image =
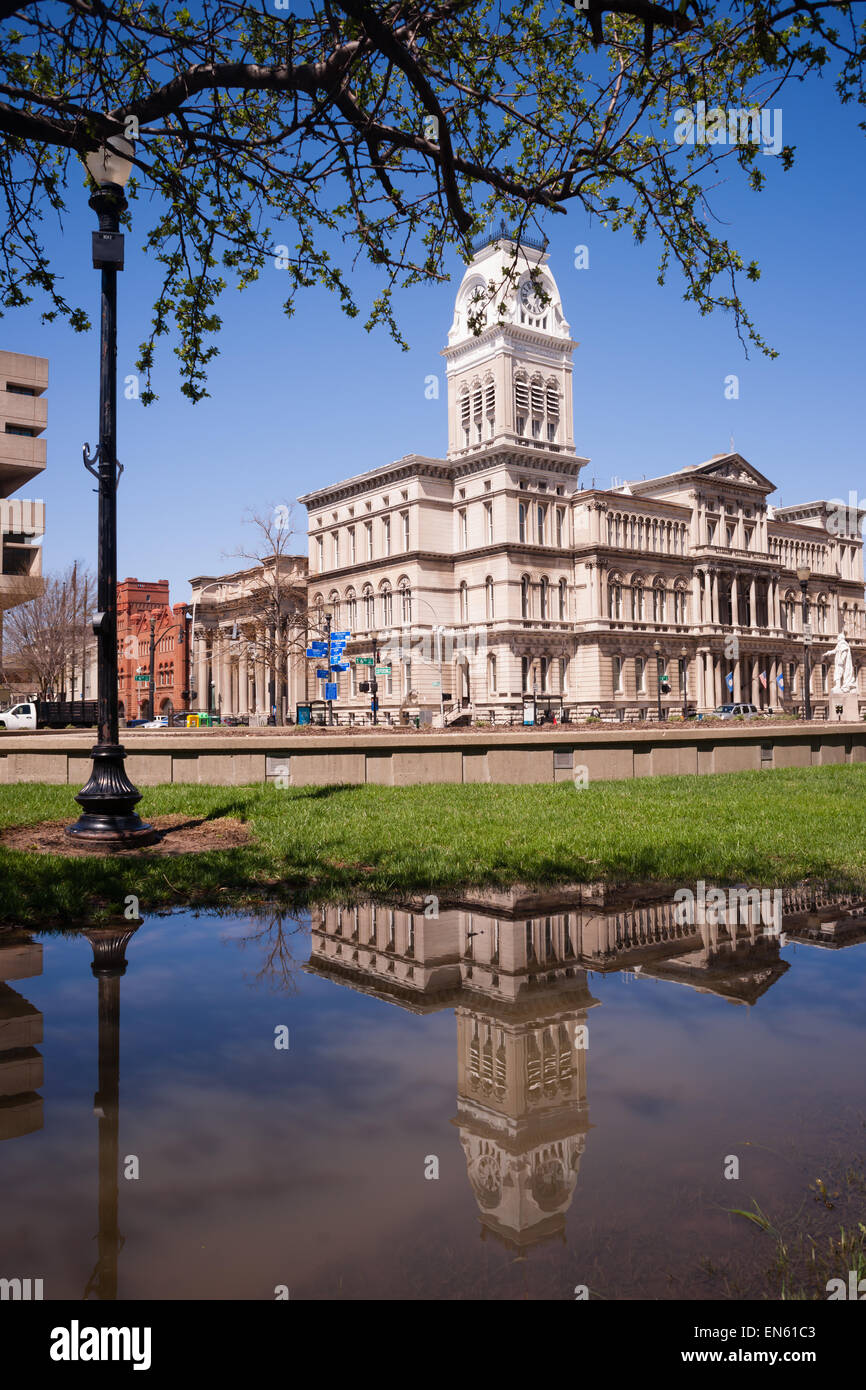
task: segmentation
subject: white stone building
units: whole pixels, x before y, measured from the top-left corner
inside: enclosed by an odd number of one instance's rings
[[[355,658],[377,651],[390,674],[379,676],[380,717],[388,721],[445,703],[446,718],[519,719],[524,693],[536,691],[579,717],[595,709],[611,717],[657,718],[661,672],[670,686],[660,699],[664,714],[713,708],[727,699],[791,710],[803,701],[802,577],[805,570],[812,643],[812,704],[816,716],[832,715],[832,644],[843,630],[851,643],[860,696],[866,698],[862,513],[822,501],[773,509],[767,500],[776,485],[738,454],[724,454],[660,477],[605,489],[584,486],[581,475],[588,461],[575,451],[572,404],[573,338],[544,248],[495,236],[480,246],[459,287],[445,356],[448,387],[448,449],[445,459],[414,455],[304,495],[309,518],[309,600],[314,629],[330,614],[334,628],[351,631],[336,710],[355,722],[368,718],[371,697],[357,688],[368,671]],[[484,311],[477,297],[490,282],[501,283],[509,266],[517,266],[512,286]],[[484,320],[480,334],[469,320],[480,312]]]

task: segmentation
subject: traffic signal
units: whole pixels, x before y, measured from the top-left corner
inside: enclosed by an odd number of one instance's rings
[[[363,681],[359,683],[358,689],[362,693],[368,693],[370,689],[370,683],[367,681]]]

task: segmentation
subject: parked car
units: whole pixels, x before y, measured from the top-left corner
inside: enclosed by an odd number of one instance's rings
[[[713,710],[713,716],[724,719],[745,718],[764,718],[764,712],[754,705],[745,703],[732,703],[718,706]]]
[[[145,721],[140,727],[147,729],[160,729],[167,728],[169,724],[168,716],[160,715],[151,720]]]

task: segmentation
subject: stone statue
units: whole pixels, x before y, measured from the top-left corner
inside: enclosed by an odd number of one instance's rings
[[[834,656],[834,666],[833,693],[848,693],[857,690],[857,683],[854,673],[850,646],[844,633],[840,633],[834,648],[822,654],[825,657]]]

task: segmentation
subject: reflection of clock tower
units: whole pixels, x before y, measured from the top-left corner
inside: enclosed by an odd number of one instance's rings
[[[561,298],[542,244],[526,240],[519,246],[500,233],[480,245],[459,286],[445,357],[448,376],[449,458],[461,456],[495,440],[501,443],[530,443],[554,453],[573,452],[572,365],[573,340],[563,312]]]
[[[555,1236],[564,1237],[566,1214],[572,1200],[589,1125],[586,1068],[588,1034],[587,1009],[598,1003],[589,993],[585,972],[578,971],[539,990],[523,991],[517,999],[495,998],[497,991],[479,997],[477,1005],[457,1007],[458,1047],[458,1126],[472,1189],[478,1204],[483,1235],[491,1235],[511,1249],[521,1251]],[[524,925],[501,924],[522,935]]]

